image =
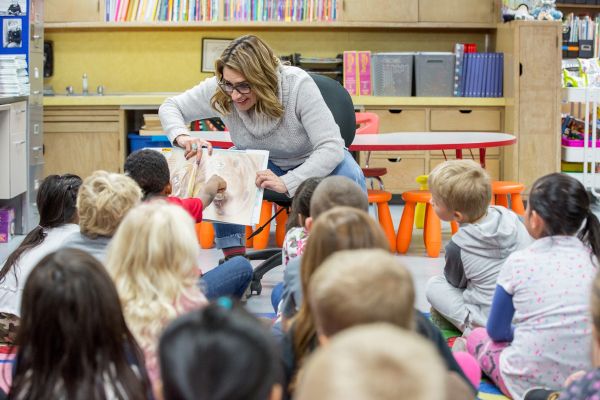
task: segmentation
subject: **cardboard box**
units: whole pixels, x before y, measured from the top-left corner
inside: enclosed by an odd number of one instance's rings
[[[13,208],[2,208],[0,211],[0,243],[7,243],[13,238],[15,230],[15,212]]]

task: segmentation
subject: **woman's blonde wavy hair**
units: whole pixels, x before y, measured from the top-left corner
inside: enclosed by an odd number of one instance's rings
[[[120,223],[129,210],[139,203],[142,198],[142,191],[135,181],[129,177],[122,174],[112,173],[100,170],[95,172],[84,180],[79,190],[77,200],[77,207],[79,219],[79,224],[81,233],[91,238],[95,238],[99,236],[112,237]]]
[[[283,115],[284,109],[278,97],[278,78],[277,71],[281,63],[272,50],[264,41],[253,35],[245,35],[233,40],[216,61],[215,66],[217,81],[222,83],[223,77],[223,68],[227,67],[245,76],[245,77],[257,99],[255,109],[256,113],[265,114],[272,118],[279,118]],[[231,114],[232,106],[232,100],[230,96],[218,87],[211,100],[211,104],[214,109],[223,114]]]
[[[146,351],[155,351],[159,335],[169,321],[189,310],[190,305],[201,305],[207,301],[197,285],[199,273],[197,262],[199,250],[193,220],[185,210],[178,206],[169,204],[161,199],[142,204],[130,211],[119,227],[109,246],[106,266],[115,283],[123,308],[125,318],[129,327],[142,348]]]

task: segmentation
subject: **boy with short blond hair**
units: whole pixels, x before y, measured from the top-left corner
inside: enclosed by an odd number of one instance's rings
[[[444,367],[431,344],[417,335],[389,324],[382,323],[355,327],[341,333],[331,340],[329,344],[319,349],[309,360],[300,381],[295,400],[311,400],[315,399],[328,400],[361,400],[365,399],[392,400],[403,398],[414,400],[440,400],[445,399]]]
[[[412,278],[407,269],[390,253],[379,249],[363,250],[340,251],[325,261],[310,280],[308,296],[319,335],[329,337],[341,331],[356,325],[377,322],[387,322],[406,329],[412,329],[414,322],[414,307],[415,293]]]
[[[439,319],[436,312],[453,325],[462,331],[469,331],[475,327],[486,326],[498,275],[505,260],[513,252],[528,246],[532,241],[525,227],[515,213],[503,207],[490,206],[492,193],[490,179],[486,171],[478,164],[469,160],[452,160],[439,165],[429,174],[429,187],[432,194],[431,206],[443,221],[457,221],[461,227],[446,246],[444,275],[431,278],[427,284],[426,295],[432,306],[432,317]]]
[[[453,394],[447,399],[474,399],[477,382],[472,382],[467,378],[450,351],[449,347],[439,331],[419,312],[414,309],[415,292],[411,275],[392,253],[379,249],[339,250],[324,261],[311,278],[308,287],[308,297],[320,343],[325,344],[339,333],[360,325],[379,323],[388,323],[407,330],[414,330],[435,346],[447,369],[446,378],[446,391]]]

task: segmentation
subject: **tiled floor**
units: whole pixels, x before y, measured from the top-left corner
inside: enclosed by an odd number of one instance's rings
[[[416,307],[422,311],[429,311],[429,305],[425,297],[424,291],[427,280],[432,276],[437,275],[442,273],[444,262],[444,257],[443,250],[438,258],[430,258],[426,256],[425,250],[422,239],[422,231],[415,229],[413,232],[413,238],[409,252],[405,255],[398,255],[399,260],[411,271],[415,282],[416,292]],[[248,301],[247,306],[250,311],[257,314],[272,313],[273,309],[271,305],[270,298],[272,288],[283,279],[283,267],[278,267],[266,274],[262,281],[263,289],[261,296],[252,296]],[[214,266],[222,256],[220,251],[213,249],[209,250],[202,250],[201,255],[201,264],[204,270],[208,270],[207,266]],[[392,205],[391,207],[395,228],[399,223],[402,211],[402,206]],[[444,243],[450,238],[450,228],[449,224],[443,224]],[[272,242],[274,234],[271,234]]]

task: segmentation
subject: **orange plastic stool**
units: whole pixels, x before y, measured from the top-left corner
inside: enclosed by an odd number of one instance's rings
[[[525,189],[525,185],[517,182],[505,181],[492,181],[492,204],[495,204],[509,208],[509,195],[510,197],[510,208],[517,214],[521,216],[525,214],[525,208],[522,199],[522,193]]]
[[[390,192],[382,190],[374,190],[368,189],[368,203],[373,203],[377,205],[377,214],[379,222],[388,239],[390,251],[395,252],[396,250],[396,237],[391,214],[388,202],[392,199],[392,195]]]
[[[214,228],[211,222],[204,221],[196,224],[196,232],[199,244],[200,244],[201,248],[205,249],[209,249],[214,247]]]
[[[277,215],[275,220],[276,222],[276,243],[278,247],[282,247],[286,233],[286,225],[288,217],[288,210],[284,210]],[[276,212],[280,210],[281,206],[276,206]]]
[[[208,249],[214,247],[214,228],[212,223],[205,221],[196,224],[196,232],[199,244],[204,249]],[[270,223],[263,231],[250,240],[246,240],[246,248],[263,249],[267,247],[270,231]],[[284,211],[276,216],[276,242],[278,247],[282,247],[286,232],[285,227],[287,221],[288,213]],[[271,218],[274,204],[268,201],[263,201],[260,219],[258,226],[262,226],[267,221]],[[246,227],[246,238],[252,233],[252,227]],[[276,205],[277,212],[280,207]]]
[[[431,197],[431,193],[426,190],[405,191],[402,195],[405,204],[397,234],[397,248],[398,252],[403,254],[407,252],[411,242],[414,222],[415,209],[418,202],[426,205],[423,237],[427,253],[429,257],[438,257],[442,246],[441,221],[434,211],[430,203]],[[453,235],[458,230],[458,226],[456,222],[452,221],[451,226]]]
[[[267,248],[270,232],[270,223],[264,227],[264,230],[253,238],[253,245],[254,249],[261,250]],[[262,226],[271,218],[273,210],[273,203],[263,199],[261,210],[258,226]]]

